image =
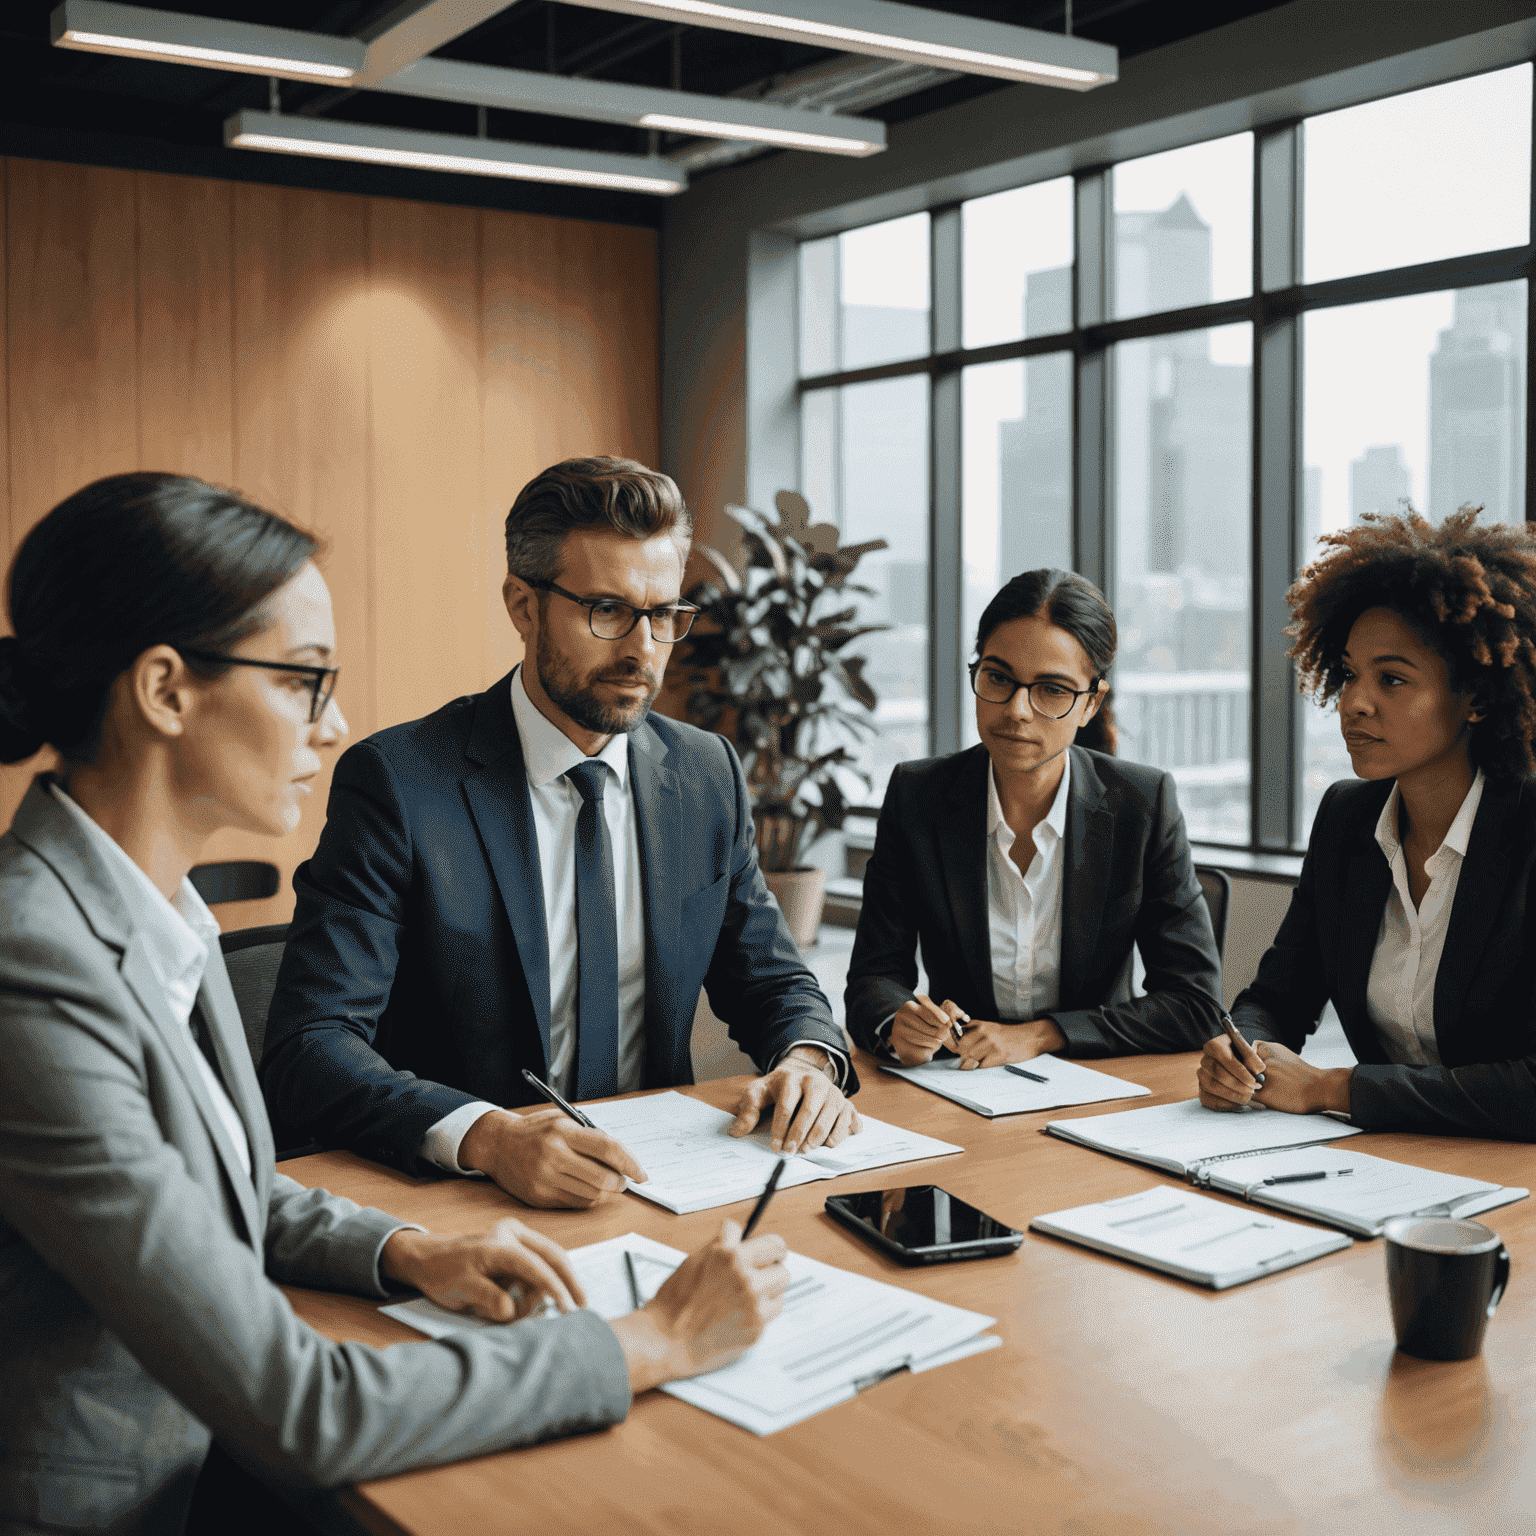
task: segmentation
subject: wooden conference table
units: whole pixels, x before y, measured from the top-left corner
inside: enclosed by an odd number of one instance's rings
[[[1127,1058],[1093,1065],[1153,1089],[1151,1098],[990,1121],[885,1074],[861,1054],[861,1110],[965,1147],[965,1153],[780,1192],[766,1224],[799,1252],[997,1317],[1004,1347],[913,1377],[904,1374],[765,1440],[655,1391],[636,1402],[626,1423],[607,1431],[361,1485],[342,1499],[369,1531],[429,1536],[521,1530],[545,1536],[852,1533],[963,1532],[1193,1533],[1529,1533],[1536,1524],[1536,1198],[1486,1215],[1511,1250],[1514,1277],[1477,1360],[1432,1365],[1395,1354],[1379,1239],[1220,1294],[1032,1232],[1014,1256],[910,1270],[889,1263],[823,1214],[827,1193],[934,1182],[1020,1229],[1037,1213],[1134,1193],[1163,1180],[1159,1173],[1042,1134],[1047,1119],[1104,1113],[1192,1097],[1195,1056]],[[689,1251],[709,1240],[726,1214],[743,1220],[748,1204],[676,1217],[634,1195],[614,1196],[590,1212],[529,1212],[484,1181],[417,1181],[346,1153],[325,1153],[283,1164],[286,1173],[441,1231],[471,1231],[514,1212],[569,1248],[635,1230]],[[1361,1151],[1512,1185],[1536,1186],[1536,1147],[1386,1133],[1356,1139]],[[420,1336],[359,1299],[291,1289],[298,1314],[333,1338],[382,1345]],[[721,1108],[732,1107],[746,1078],[707,1082],[686,1091]]]

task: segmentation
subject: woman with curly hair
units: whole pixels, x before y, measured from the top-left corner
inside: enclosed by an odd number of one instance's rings
[[[1322,703],[1334,701],[1357,780],[1331,785],[1318,808],[1302,873],[1285,920],[1232,1014],[1249,1046],[1238,1051],[1224,1035],[1206,1046],[1198,1073],[1201,1102],[1219,1109],[1254,1103],[1289,1112],[1343,1111],[1364,1128],[1536,1141],[1536,758],[1536,539],[1525,524],[1477,526],[1477,510],[1466,507],[1436,527],[1417,514],[1374,518],[1323,539],[1331,548],[1291,588],[1293,649],[1304,686]],[[1297,1054],[1331,1000],[1359,1063],[1350,1069],[1319,1070]]]

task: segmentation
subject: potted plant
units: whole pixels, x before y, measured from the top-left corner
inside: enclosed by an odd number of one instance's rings
[[[840,780],[845,774],[870,783],[849,747],[872,735],[876,695],[862,673],[866,658],[844,654],[853,640],[890,626],[857,623],[855,606],[839,606],[850,593],[873,594],[848,580],[864,553],[887,546],[883,539],[840,548],[837,528],[811,524],[809,506],[799,494],[782,490],[776,498],[779,522],[743,506],[726,508],[741,529],[747,557],[743,572],[710,546],[696,546],[714,574],[687,594],[703,613],[691,636],[686,717],[699,726],[729,735],[741,759],[752,800],[759,863],[800,947],[813,946],[822,915],[826,874],[803,861],[811,846],[827,831],[842,829],[849,805]]]

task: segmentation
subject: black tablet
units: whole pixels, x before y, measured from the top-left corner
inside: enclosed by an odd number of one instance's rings
[[[828,1214],[886,1255],[901,1264],[920,1265],[1000,1255],[1016,1251],[1024,1235],[936,1186],[927,1185],[828,1197],[824,1205]]]

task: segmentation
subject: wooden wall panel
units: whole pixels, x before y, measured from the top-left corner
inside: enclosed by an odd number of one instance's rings
[[[39,517],[66,495],[99,476],[138,468],[138,383],[136,363],[135,218],[134,173],[14,159],[9,162],[7,184],[7,354],[12,542],[16,546]],[[48,756],[2,771],[0,814],[7,823],[33,774],[52,762]]]
[[[101,474],[139,467],[179,470],[230,483],[327,539],[322,561],[337,614],[340,703],[356,740],[493,681],[521,652],[501,604],[502,520],[514,494],[538,468],[573,454],[616,452],[655,462],[658,436],[656,243],[653,233],[552,219],[14,160],[0,163],[7,216],[0,251],[0,347],[10,408],[0,446],[0,550],[8,554],[31,523],[62,496]],[[291,871],[312,850],[325,816],[322,784],[294,837],[281,842],[223,833],[207,858],[260,858],[278,864],[284,884],[276,899],[219,908],[225,928],[285,920],[292,910]],[[38,762],[0,771],[0,827],[6,823]]]
[[[233,185],[189,177],[141,173],[135,176],[137,235],[137,355],[140,464],[145,469],[195,475],[223,485],[233,480],[234,446],[232,306]]]
[[[375,511],[372,574],[377,607],[375,697],[379,720],[405,720],[425,715],[458,694],[480,691],[488,684],[483,531],[479,332],[478,215],[472,211],[376,200],[370,204],[370,396]]]

